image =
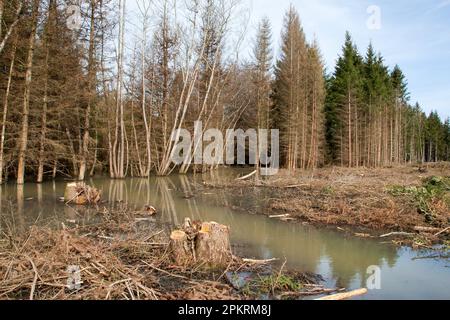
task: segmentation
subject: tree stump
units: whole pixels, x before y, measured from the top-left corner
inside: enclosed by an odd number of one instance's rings
[[[64,201],[67,203],[73,203],[77,205],[86,205],[88,201],[88,200],[83,191],[84,188],[78,183],[70,183],[66,185],[66,187],[64,197]]]
[[[85,205],[89,203],[96,204],[100,201],[101,197],[101,192],[95,188],[89,186],[84,183],[70,183],[66,185],[64,197],[64,201],[67,203],[72,203],[78,205]]]
[[[177,230],[171,233],[170,244],[174,262],[178,265],[184,266],[193,262],[199,262],[203,263],[205,267],[212,268],[221,268],[226,267],[231,260],[232,256],[230,248],[229,231],[229,227],[213,222],[204,222],[198,229],[192,226],[189,219],[187,219],[189,223],[185,223],[184,230]]]
[[[205,222],[197,236],[195,242],[195,250],[197,259],[202,262],[213,268],[226,267],[230,261],[232,257],[230,249],[229,231],[229,227],[213,222]]]
[[[173,259],[176,264],[180,266],[183,266],[193,261],[193,252],[191,243],[188,238],[188,236],[185,231],[179,230],[175,230],[177,231],[173,231],[170,237],[170,246],[172,254]]]

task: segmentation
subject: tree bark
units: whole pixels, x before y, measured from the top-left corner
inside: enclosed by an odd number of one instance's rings
[[[95,14],[96,2],[95,0],[91,0],[90,27],[89,43],[88,62],[88,102],[85,114],[84,130],[82,144],[81,158],[79,170],[78,180],[84,181],[87,168],[87,160],[89,153],[90,129],[90,119],[93,100],[95,93],[95,66],[94,68],[95,60]]]
[[[21,185],[24,184],[25,168],[25,161],[28,139],[29,115],[30,99],[30,95],[32,76],[33,59],[34,57],[35,40],[37,27],[40,0],[34,0],[33,4],[31,25],[32,23],[26,64],[26,68],[25,83],[23,104],[22,121],[22,127],[19,139],[19,152],[18,159],[17,180],[17,184]]]
[[[17,42],[18,38],[16,37],[15,43],[14,43],[12,51],[10,68],[8,77],[8,81],[6,90],[5,94],[2,121],[2,128],[0,142],[0,184],[4,183],[3,182],[4,156],[4,148],[6,132],[6,125],[8,110],[9,98],[12,80],[12,76],[14,68],[17,49]]]

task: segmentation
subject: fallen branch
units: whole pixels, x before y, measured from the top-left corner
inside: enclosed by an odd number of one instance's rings
[[[302,184],[298,184],[296,185],[292,185],[283,187],[286,189],[291,189],[303,187],[307,187],[310,185]]]
[[[360,289],[349,292],[336,294],[316,299],[314,300],[331,300],[335,301],[340,300],[344,300],[367,294],[368,292],[369,291],[365,288]]]
[[[380,236],[380,238],[384,238],[394,236],[414,236],[414,234],[413,233],[401,232],[390,232],[392,233],[385,234]]]
[[[284,214],[282,215],[272,215],[268,217],[270,218],[286,218],[290,217],[290,214]]]
[[[235,179],[239,181],[245,180],[254,176],[255,174],[256,176],[257,170],[256,170],[251,173],[242,177]]]
[[[246,263],[259,264],[266,264],[277,261],[280,259],[274,258],[270,259],[263,260],[247,259],[242,259],[242,261]]]
[[[442,229],[431,227],[427,227],[417,226],[413,228],[415,229],[414,230],[418,232],[433,233],[438,232]]]
[[[449,231],[450,229],[450,227],[448,227],[439,232],[434,235],[434,236],[438,236]]]

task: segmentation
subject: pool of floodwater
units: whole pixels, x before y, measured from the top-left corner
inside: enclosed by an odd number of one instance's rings
[[[237,172],[228,172],[195,176],[175,176],[164,178],[113,180],[105,178],[95,178],[87,182],[103,191],[103,199],[111,202],[120,200],[140,208],[147,204],[155,206],[159,212],[157,219],[162,223],[170,225],[177,225],[182,223],[185,217],[202,221],[215,221],[231,226],[232,241],[241,255],[251,258],[266,259],[275,257],[287,262],[288,268],[318,273],[325,277],[327,287],[343,287],[349,289],[365,287],[368,276],[367,269],[371,266],[379,266],[381,270],[381,290],[372,290],[362,299],[450,299],[450,260],[443,258],[438,259],[428,258],[434,253],[414,251],[408,248],[398,248],[372,240],[349,237],[336,231],[282,222],[265,217],[234,211],[235,207],[252,208],[264,205],[264,194],[259,190],[249,189],[247,193],[219,189],[211,190],[202,189],[202,182],[211,179],[228,179],[235,176]],[[66,181],[53,181],[39,185],[30,183],[18,189],[14,184],[0,186],[1,199],[0,232],[2,228],[24,229],[36,222],[49,221],[60,223],[69,220],[76,220],[78,224],[89,223],[93,216],[65,205],[57,199],[63,195]],[[9,203],[13,204],[13,209],[7,209]]]

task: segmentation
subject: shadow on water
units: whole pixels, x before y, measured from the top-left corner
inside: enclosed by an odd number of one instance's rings
[[[181,224],[185,217],[201,221],[215,221],[231,226],[233,243],[236,253],[251,258],[267,259],[275,257],[287,262],[289,268],[319,273],[325,277],[327,285],[348,288],[366,287],[367,271],[368,266],[379,266],[382,270],[382,290],[371,291],[366,298],[450,298],[450,271],[447,261],[424,260],[412,261],[416,253],[407,249],[400,249],[371,240],[347,237],[336,231],[318,229],[313,227],[287,223],[252,214],[254,208],[264,209],[268,195],[264,190],[250,188],[246,190],[215,189],[211,190],[203,188],[203,181],[221,181],[233,178],[238,174],[234,171],[230,170],[222,172],[214,172],[202,175],[186,176],[156,177],[149,179],[112,180],[105,178],[96,178],[89,181],[90,184],[102,190],[104,199],[111,203],[124,202],[137,209],[141,209],[146,205],[151,205],[157,208],[159,213],[157,219],[163,224],[174,226]],[[86,224],[95,221],[95,215],[84,209],[67,206],[58,200],[64,193],[65,181],[53,181],[40,185],[30,184],[20,187],[13,185],[0,186],[0,205],[1,209],[0,230],[5,227],[4,217],[11,216],[16,230],[23,230],[39,221],[56,226],[62,222],[73,220],[80,224]],[[5,210],[7,204],[14,204],[14,210]],[[248,213],[242,212],[242,208],[248,209]],[[232,209],[240,207],[239,213]]]

